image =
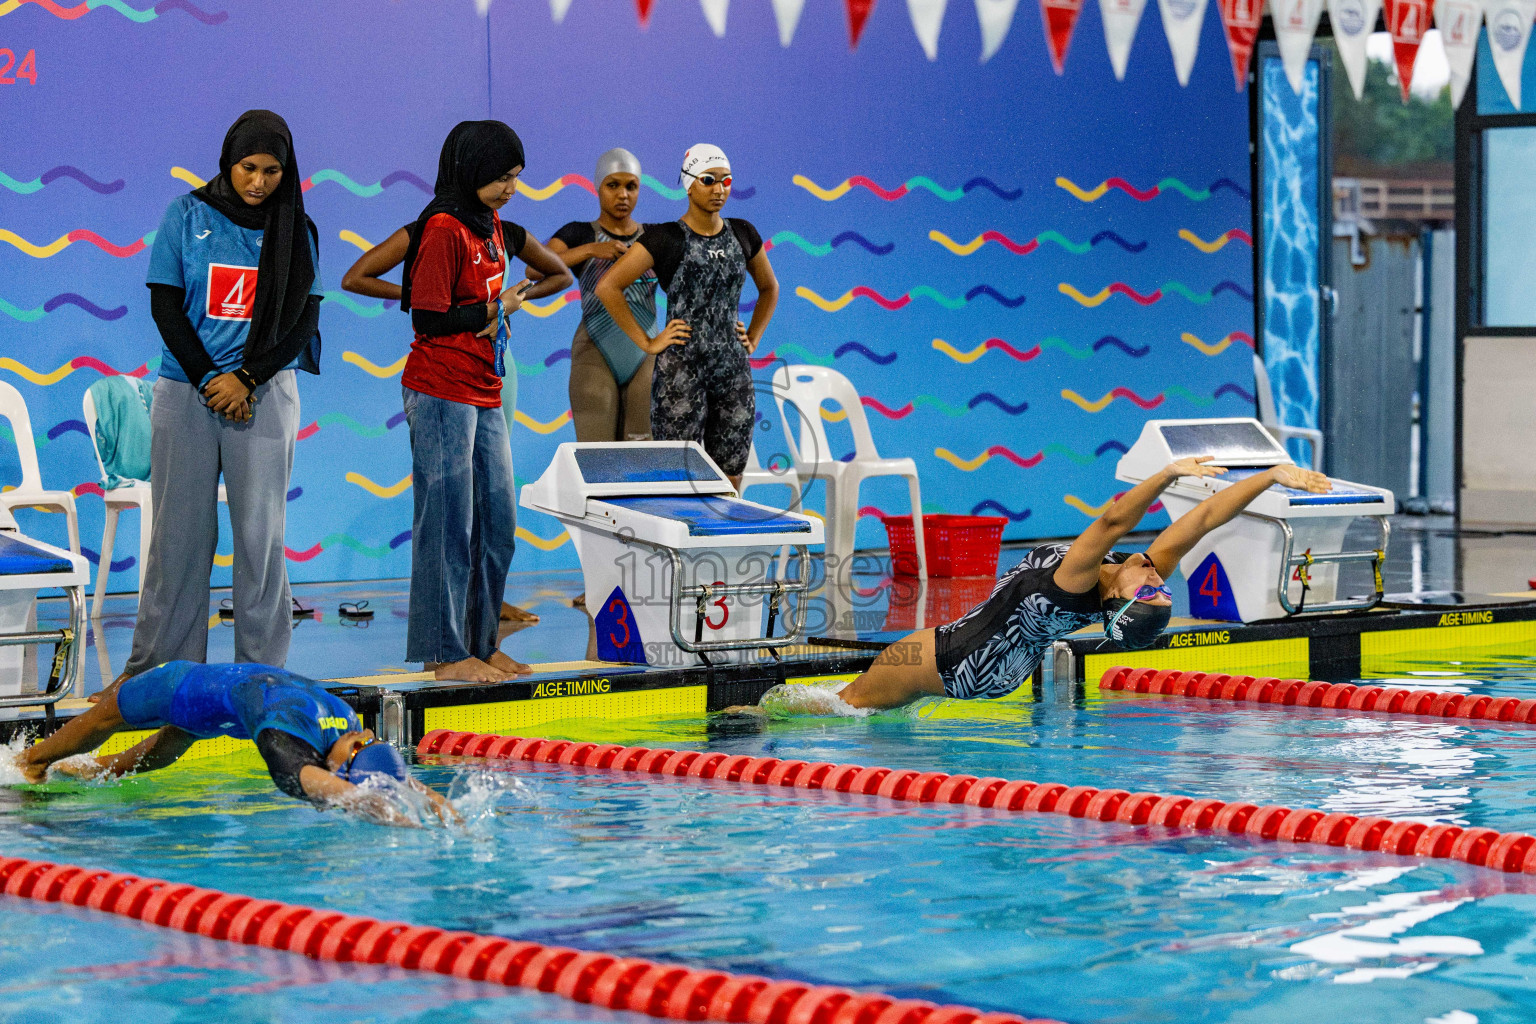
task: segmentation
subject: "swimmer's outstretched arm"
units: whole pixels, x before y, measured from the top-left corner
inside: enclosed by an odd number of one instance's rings
[[[305,765],[299,772],[300,785],[309,799],[316,804],[342,806],[377,824],[401,827],[418,827],[416,822],[401,816],[395,806],[384,793],[361,790],[358,786],[314,765]],[[408,779],[407,784],[428,798],[434,812],[444,824],[456,824],[462,820],[450,804],[440,795],[413,779]]]
[[[1201,502],[1194,509],[1161,532],[1147,551],[1160,575],[1166,578],[1177,566],[1180,560],[1207,534],[1232,520],[1269,487],[1275,484],[1316,493],[1328,493],[1333,487],[1324,474],[1292,465],[1279,465],[1233,484]]]
[[[1150,507],[1173,482],[1183,476],[1205,477],[1223,474],[1225,469],[1207,465],[1214,457],[1203,456],[1178,460],[1134,487],[1119,498],[1076,539],[1053,574],[1053,581],[1066,592],[1078,594],[1085,593],[1098,587],[1103,559],[1123,536],[1135,529]]]

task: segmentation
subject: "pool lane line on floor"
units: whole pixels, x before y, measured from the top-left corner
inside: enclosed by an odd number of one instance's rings
[[[421,927],[264,900],[156,879],[21,858],[0,858],[0,891],[9,896],[87,908],[210,938],[292,952],[319,960],[384,965],[536,990],[582,1003],[674,1020],[735,1022],[739,1024],[1058,1024],[957,1006],[944,1006],[839,988],[689,968],[479,934]]]
[[[964,805],[1008,811],[1034,811],[1135,826],[1154,825],[1243,834],[1265,840],[1314,844],[1437,859],[1452,859],[1510,873],[1536,874],[1536,835],[1348,814],[1152,793],[945,773],[735,755],[434,730],[422,738],[417,754],[525,761],[635,773],[867,795],[908,802]]]
[[[1536,723],[1536,700],[1435,690],[1410,690],[1403,688],[1199,672],[1115,666],[1102,673],[1099,690],[1152,694],[1292,707],[1323,708],[1378,714],[1496,722],[1523,725]]]

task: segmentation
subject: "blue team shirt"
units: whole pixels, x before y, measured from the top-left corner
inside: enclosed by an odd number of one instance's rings
[[[239,226],[197,197],[187,193],[173,200],[166,211],[153,243],[147,283],[180,287],[186,291],[185,312],[218,372],[230,372],[242,366],[254,300],[263,231]],[[161,377],[191,384],[167,346],[162,349]],[[313,341],[310,347],[286,367],[317,370]],[[323,295],[316,256],[317,273],[310,294]]]

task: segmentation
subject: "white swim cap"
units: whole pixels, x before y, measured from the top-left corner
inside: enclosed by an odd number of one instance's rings
[[[692,178],[710,168],[725,167],[728,173],[730,168],[729,159],[719,147],[708,144],[695,144],[685,153],[680,174],[680,182],[685,177]]]
[[[599,186],[609,176],[617,173],[632,174],[638,178],[641,174],[641,164],[634,154],[623,148],[614,148],[599,156],[593,181]]]

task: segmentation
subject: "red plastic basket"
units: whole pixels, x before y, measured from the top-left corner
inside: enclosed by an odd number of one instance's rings
[[[923,517],[928,573],[930,577],[950,577],[995,576],[1000,548],[1001,534],[1008,521],[1004,517],[931,514]],[[900,575],[916,575],[918,567],[912,516],[880,516],[889,538],[892,573]]]

